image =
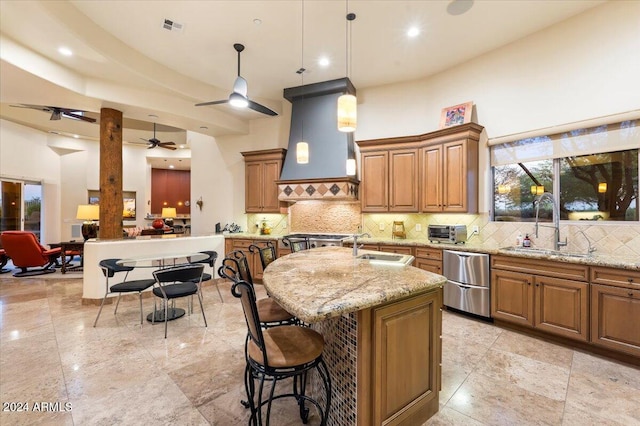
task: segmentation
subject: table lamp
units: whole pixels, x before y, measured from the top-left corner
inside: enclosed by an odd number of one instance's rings
[[[173,227],[173,220],[177,215],[176,208],[166,207],[162,208],[162,212],[161,215],[164,220],[166,226]]]
[[[76,219],[84,220],[82,227],[82,234],[85,241],[91,238],[97,238],[97,226],[95,220],[99,219],[99,205],[79,205],[77,211]]]

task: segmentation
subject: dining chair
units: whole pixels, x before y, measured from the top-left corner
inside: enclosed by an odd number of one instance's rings
[[[203,264],[188,264],[157,270],[153,272],[156,285],[151,292],[157,297],[163,299],[164,309],[165,339],[167,336],[167,327],[169,314],[168,309],[169,301],[174,299],[193,295],[197,294],[205,326],[207,328],[207,323],[202,301],[201,283],[204,266]],[[154,301],[154,314],[156,310],[156,305]],[[152,317],[155,323],[155,313]]]
[[[303,423],[307,423],[309,419],[309,410],[306,406],[306,402],[313,404],[318,410],[321,425],[326,425],[331,403],[332,388],[330,374],[322,356],[325,344],[323,336],[311,328],[289,325],[263,329],[260,317],[253,285],[243,280],[236,280],[233,285],[231,291],[234,296],[240,299],[248,329],[248,340],[245,350],[246,360],[245,377],[245,388],[251,415],[248,423],[262,425],[262,410],[266,404],[266,424],[269,424],[272,401],[277,399],[291,397],[295,399],[299,407],[299,415]],[[307,376],[315,368],[322,382],[325,393],[324,398],[326,402],[323,408],[318,400],[306,394]],[[292,392],[275,395],[277,381],[292,378],[293,386]],[[272,382],[267,400],[263,398],[264,384],[267,380]],[[257,398],[256,403],[256,380],[258,381]]]
[[[218,285],[218,283],[215,279],[215,265],[218,255],[217,251],[203,251],[199,253],[205,254],[209,257],[192,263],[202,263],[211,266],[211,273],[206,273],[206,272],[202,274],[202,282],[213,280],[213,284],[214,284],[219,295],[220,300],[223,304],[224,301]],[[198,279],[195,277],[194,282]]]
[[[288,324],[295,324],[298,322],[296,317],[282,308],[271,296],[257,300],[257,304],[260,320],[262,327],[266,328]],[[223,259],[222,264],[217,273],[222,277],[229,279],[234,282],[240,280],[253,284],[247,258],[242,250],[236,250],[231,252]]]
[[[121,259],[114,258],[110,259],[100,260],[99,265],[105,278],[105,295],[102,300],[101,305],[93,326],[96,327],[99,318],[105,302],[109,294],[116,293],[118,294],[114,315],[116,315],[121,295],[124,293],[132,293],[137,292],[139,297],[140,309],[140,324],[144,323],[143,322],[142,292],[156,283],[154,279],[127,280],[129,272],[135,268],[131,266],[123,266],[116,263]],[[126,272],[123,281],[109,286],[109,280],[115,276],[118,272]]]

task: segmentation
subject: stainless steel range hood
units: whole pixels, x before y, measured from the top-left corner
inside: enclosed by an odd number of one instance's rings
[[[288,151],[279,181],[279,199],[284,201],[317,200],[357,200],[358,182],[355,176],[346,176],[346,159],[354,157],[354,144],[353,133],[345,133],[337,131],[337,98],[344,93],[355,94],[355,88],[347,78],[343,78],[324,82],[284,89],[284,97],[293,104]],[[296,146],[303,138],[309,145],[309,163],[299,165],[296,160]]]

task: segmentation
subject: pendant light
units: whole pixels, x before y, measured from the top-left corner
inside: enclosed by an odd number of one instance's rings
[[[346,174],[349,176],[355,176],[356,174],[356,160],[352,158],[350,158],[346,160]]]
[[[357,122],[357,100],[355,96],[347,93],[339,97],[337,103],[337,126],[339,131],[344,132],[353,132],[356,130]],[[347,0],[346,5],[347,12],[346,19],[347,20],[346,27],[345,47],[346,53],[346,75],[349,79],[351,64],[351,22],[356,19],[356,14],[348,12],[348,0]]]
[[[296,145],[296,160],[297,164],[309,164],[309,147],[308,143],[304,141],[304,93],[301,100],[301,108],[302,112],[301,123],[301,139]],[[301,1],[302,9],[302,32],[301,41],[302,39],[301,47],[301,68],[297,71],[301,76],[302,87],[304,85],[304,72],[306,71],[303,64],[304,64],[304,0]]]

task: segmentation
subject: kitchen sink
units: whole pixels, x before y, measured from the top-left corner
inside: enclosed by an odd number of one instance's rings
[[[592,257],[592,254],[581,253],[569,252],[556,251],[551,249],[519,247],[506,247],[502,248],[502,250],[514,252],[529,253],[541,254],[543,255],[564,257],[581,258],[588,258]]]
[[[364,253],[357,256],[356,259],[367,260],[371,263],[384,264],[392,264],[404,266],[405,265],[409,265],[414,261],[414,256],[408,255],[395,254],[381,253]]]

